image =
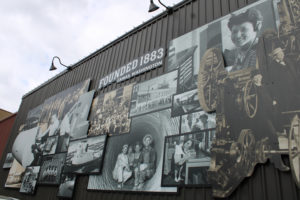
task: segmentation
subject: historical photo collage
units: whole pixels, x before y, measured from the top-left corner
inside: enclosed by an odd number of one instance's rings
[[[251,176],[257,164],[269,161],[280,171],[291,171],[296,185],[300,186],[300,175],[299,171],[300,161],[298,152],[300,148],[299,137],[299,77],[300,73],[296,63],[299,63],[299,24],[300,16],[299,12],[300,2],[293,0],[266,0],[256,2],[246,7],[207,25],[207,29],[201,32],[201,37],[206,38],[209,44],[214,43],[214,45],[207,45],[208,50],[203,52],[199,70],[198,85],[200,105],[208,112],[216,111],[216,142],[212,144],[211,153],[213,159],[208,172],[209,180],[213,187],[213,196],[223,198],[229,196],[245,178]],[[209,29],[218,30],[219,36],[214,36],[210,33]],[[289,158],[289,162],[282,158],[282,154]]]
[[[75,181],[76,173],[82,173],[91,174],[100,171],[106,136],[100,136],[87,139],[89,124],[88,118],[90,109],[94,95],[94,91],[88,92],[90,80],[86,80],[51,97],[45,100],[43,104],[29,111],[27,117],[26,122],[21,126],[19,134],[15,140],[12,150],[15,159],[10,170],[6,183],[6,187],[20,188],[20,193],[33,194],[37,185],[51,185],[70,184],[70,180]],[[63,197],[66,192],[66,197],[70,197],[70,191],[64,191],[60,189],[58,196]]]
[[[266,88],[263,81],[274,81],[282,89],[277,80],[268,80],[269,69],[257,68],[263,61],[266,66],[277,66],[291,64],[297,58],[282,60],[276,56],[292,47],[292,40],[297,38],[289,32],[283,33],[278,43],[279,18],[277,5],[284,11],[284,6],[289,5],[289,0],[276,1],[270,0],[261,0],[172,40],[169,44],[164,67],[165,73],[152,79],[126,85],[105,93],[99,89],[96,93],[89,90],[90,80],[84,81],[57,94],[46,99],[43,104],[29,111],[26,121],[22,126],[12,148],[12,153],[14,158],[5,187],[19,188],[22,193],[33,194],[37,185],[59,185],[58,197],[72,198],[77,175],[89,175],[87,190],[151,192],[164,192],[175,193],[179,187],[187,186],[198,187],[214,186],[214,196],[226,196],[245,177],[250,175],[256,163],[266,162],[266,156],[255,156],[246,154],[263,145],[268,144],[277,151],[280,147],[278,143],[279,137],[287,139],[287,131],[292,133],[290,140],[296,140],[298,132],[296,128],[300,121],[295,114],[295,98],[280,99],[272,89],[272,105],[263,107],[257,96],[262,95],[265,101],[271,99],[265,95]],[[278,116],[284,113],[289,116],[284,121],[294,118],[291,127],[284,130],[285,124],[274,124],[271,118],[264,113],[273,109],[278,109]],[[265,46],[272,60],[256,59],[256,49],[263,51]],[[275,154],[269,157],[278,168],[289,170]],[[299,84],[294,78],[293,73],[284,73],[291,81],[288,86]],[[265,35],[265,44],[259,39],[264,30],[275,30]],[[5,164],[5,168],[9,168],[12,158]],[[289,106],[285,104],[281,107],[280,101],[289,102]],[[292,160],[293,165],[297,170],[297,160]],[[300,180],[299,173],[294,175]],[[258,136],[258,132],[266,133]],[[291,23],[292,28],[297,25]],[[269,126],[263,130],[259,128]],[[247,152],[242,155],[238,152]],[[289,56],[294,54],[287,52]]]

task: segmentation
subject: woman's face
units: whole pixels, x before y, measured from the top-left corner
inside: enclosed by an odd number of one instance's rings
[[[123,146],[122,152],[125,154],[127,153],[128,149],[128,147],[127,146]]]
[[[250,45],[255,39],[257,34],[256,30],[255,32],[252,23],[248,22],[244,22],[244,23],[236,25],[233,25],[231,31],[231,38],[233,43],[238,47],[242,47],[248,44]]]

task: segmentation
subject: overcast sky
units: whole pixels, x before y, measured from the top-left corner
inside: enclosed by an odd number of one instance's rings
[[[53,56],[59,56],[65,65],[69,65],[73,64],[137,26],[165,10],[163,7],[152,13],[148,13],[149,4],[150,0],[50,0],[8,0],[0,2],[0,108],[12,112],[17,112],[20,105],[22,96],[38,86],[64,69],[57,64],[58,70],[49,72],[49,69]],[[162,2],[169,6],[173,6],[183,0],[162,0]],[[156,0],[153,2],[160,5]]]

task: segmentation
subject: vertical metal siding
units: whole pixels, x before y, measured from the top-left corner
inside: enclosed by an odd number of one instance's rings
[[[101,49],[83,61],[80,61],[75,68],[44,85],[36,91],[24,97],[14,124],[11,135],[4,153],[10,152],[14,140],[18,133],[18,128],[25,120],[29,110],[41,104],[46,99],[88,78],[92,79],[90,89],[97,89],[100,79],[114,70],[151,50],[162,46],[167,50],[169,41],[213,20],[225,15],[249,4],[255,2],[255,0],[187,0],[179,6],[175,8],[173,13],[169,15],[163,14],[130,32],[126,35]],[[297,189],[290,172],[281,172],[277,170],[269,163],[262,165],[258,165],[250,178],[246,178],[228,199],[235,199],[239,200],[262,199],[267,200],[300,199],[300,191]],[[212,199],[212,193],[210,188],[180,188],[178,194],[133,193],[119,192],[87,191],[88,176],[79,176],[74,191],[74,199],[84,199],[135,200],[139,199],[148,200],[158,199],[156,200],[207,199]],[[0,167],[0,194],[14,197],[22,199],[56,199],[57,187],[42,186],[38,186],[36,196],[31,196],[24,195],[15,190],[5,189],[4,185],[8,174],[8,170],[4,170]],[[143,81],[155,77],[164,73],[166,68],[161,67],[119,84],[115,83],[97,92],[102,94],[133,82]],[[4,159],[2,159],[0,165],[3,165]]]

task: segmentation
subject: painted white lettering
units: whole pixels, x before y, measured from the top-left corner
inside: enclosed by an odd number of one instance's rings
[[[128,63],[126,69],[126,73],[130,72],[131,68],[131,66],[130,68],[131,63]]]
[[[114,72],[114,80],[117,80],[120,74],[120,68]]]
[[[132,70],[134,70],[138,65],[138,59],[135,59],[132,63]]]

